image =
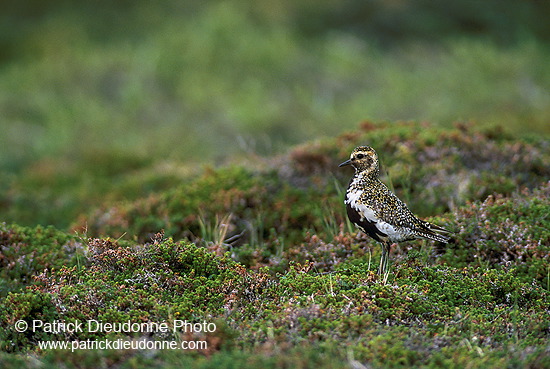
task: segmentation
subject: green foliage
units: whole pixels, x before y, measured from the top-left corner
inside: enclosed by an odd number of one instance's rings
[[[461,123],[449,131],[423,123],[363,123],[360,130],[293,148],[288,154],[229,166],[187,173],[166,190],[153,190],[146,197],[115,203],[107,196],[101,204],[77,220],[74,227],[87,232],[85,236],[70,235],[50,227],[27,228],[3,223],[0,227],[1,260],[0,347],[0,363],[7,367],[23,362],[29,367],[29,353],[44,367],[94,367],[98,360],[121,367],[151,366],[204,368],[242,366],[335,368],[364,365],[375,367],[548,367],[550,283],[548,216],[548,142],[544,137],[519,139],[499,130],[480,131]],[[403,243],[391,249],[392,270],[387,281],[375,275],[381,247],[345,224],[341,193],[351,173],[336,168],[358,144],[374,144],[381,158],[383,178],[413,210],[454,231],[453,242],[444,247],[428,242]],[[208,348],[189,352],[122,350],[93,351],[37,350],[38,341],[143,339],[141,332],[17,332],[13,325],[20,319],[30,324],[37,319],[45,321],[82,322],[92,319],[106,323],[199,321],[216,322],[216,332],[191,337],[179,332],[154,332],[146,339],[183,341],[192,338],[206,340]],[[133,184],[136,189],[140,183],[156,183],[154,174]],[[176,178],[163,177],[160,188]],[[118,238],[89,238],[107,234]]]
[[[511,0],[489,0],[482,2],[456,1],[448,4],[426,0],[405,0],[397,4],[379,0],[368,1],[353,0],[345,2],[326,1],[315,7],[310,7],[308,2],[297,6],[298,25],[307,32],[316,34],[339,30],[373,38],[381,44],[394,46],[405,41],[422,39],[436,42],[446,38],[466,35],[489,38],[505,45],[518,41],[519,36],[525,32],[532,32],[542,38],[548,38],[548,25],[543,16],[549,9],[548,4],[529,2],[518,2]]]
[[[193,321],[202,321],[207,317],[220,315],[228,293],[240,283],[244,269],[226,257],[220,258],[195,245],[157,238],[154,243],[138,246],[123,246],[110,239],[94,239],[89,242],[89,268],[79,270],[75,267],[63,267],[58,270],[47,270],[35,276],[38,283],[31,292],[7,295],[2,304],[1,319],[7,336],[1,337],[4,350],[20,350],[29,347],[38,340],[60,338],[75,338],[62,334],[45,337],[29,333],[10,336],[14,322],[21,320],[30,321],[34,319],[49,321],[57,319],[72,322],[85,322],[91,319],[110,323],[131,321],[136,322],[150,321],[159,322],[177,319]],[[102,335],[96,332],[86,332],[77,337],[82,340],[97,338]]]
[[[338,368],[355,363],[368,363],[373,366],[406,367],[446,366],[498,367],[504,363],[544,365],[548,332],[550,293],[537,284],[524,282],[516,270],[501,270],[469,267],[431,266],[422,268],[414,258],[398,266],[389,284],[385,283],[371,271],[353,267],[333,273],[317,273],[312,263],[301,264],[293,263],[286,272],[271,277],[263,271],[250,272],[226,256],[218,256],[192,244],[165,239],[159,234],[148,244],[120,244],[110,239],[94,239],[88,243],[88,268],[79,270],[74,267],[45,272],[37,276],[38,284],[31,290],[7,295],[0,308],[2,351],[33,352],[38,340],[133,338],[133,334],[86,332],[73,334],[18,333],[13,330],[14,322],[21,319],[30,322],[34,319],[75,322],[93,319],[104,322],[169,322],[174,319],[216,322],[217,331],[200,337],[210,343],[207,351],[176,355],[174,351],[143,352],[119,350],[76,352],[48,350],[40,353],[40,361],[47,366],[64,365],[77,368],[96,359],[106,360],[122,367],[141,365],[181,366],[202,368],[260,364],[270,367],[308,367],[312,362],[322,368]],[[154,333],[153,339],[178,339],[171,334]],[[20,360],[18,356],[1,356],[9,364]]]
[[[32,332],[30,328],[25,332],[19,332],[14,329],[15,323],[21,320],[25,321],[29,327],[33,327],[33,320],[39,320],[45,322],[53,322],[58,320],[59,316],[50,294],[40,292],[35,290],[18,293],[10,293],[7,297],[3,298],[0,307],[0,339],[0,350],[10,352],[17,351],[22,347],[29,347],[35,345],[38,340],[50,340],[56,338],[55,334],[42,331]]]
[[[102,201],[107,191],[111,200],[133,199],[174,186],[181,179],[170,166],[181,161],[192,167],[198,163],[225,162],[236,156],[280,153],[291,145],[321,136],[334,136],[365,117],[377,120],[417,119],[448,127],[456,120],[472,120],[480,127],[502,126],[517,135],[548,134],[550,73],[548,67],[546,7],[543,2],[491,1],[482,2],[461,1],[442,5],[427,1],[401,1],[397,4],[380,1],[330,1],[319,4],[308,1],[256,2],[228,1],[98,2],[85,4],[61,1],[10,3],[0,17],[0,114],[3,118],[0,139],[0,206],[4,221],[25,225],[52,224],[65,229],[71,219]],[[509,190],[512,184],[504,180],[501,185]]]
[[[34,228],[21,227],[16,225],[8,225],[0,222],[0,298],[5,297],[10,292],[16,292],[33,283],[33,276],[41,272],[45,269],[58,269],[63,266],[77,265],[84,260],[84,247],[78,238],[57,230],[55,228],[38,226]]]
[[[4,223],[0,223],[0,368],[174,367],[197,368],[362,368],[489,368],[550,367],[550,313],[549,132],[548,5],[543,1],[500,1],[439,3],[431,1],[244,1],[82,2],[34,0],[7,4],[0,14],[0,210]],[[360,143],[377,148],[382,165],[382,178],[416,213],[454,231],[454,242],[443,247],[429,242],[406,242],[391,249],[392,271],[386,282],[375,274],[381,247],[352,228],[345,218],[341,196],[351,173],[336,167]],[[16,332],[16,321],[77,322],[90,319],[106,323],[194,321],[215,322],[216,332],[192,336],[178,333]],[[37,342],[86,339],[171,340],[205,339],[209,348],[184,352],[165,350],[39,350]],[[379,122],[354,125],[366,116]],[[201,168],[196,163],[212,163],[213,167]]]
[[[229,246],[240,260],[249,259],[252,253],[261,249],[268,254],[265,258],[278,253],[281,240],[275,235],[284,235],[284,241],[298,240],[305,228],[323,228],[323,214],[319,202],[330,208],[337,207],[341,200],[333,196],[328,184],[305,188],[296,187],[281,178],[280,174],[273,170],[258,173],[237,167],[214,170],[208,170],[200,177],[169,191],[130,203],[107,209],[101,209],[92,216],[96,219],[102,219],[101,223],[85,221],[88,234],[110,234],[118,237],[128,232],[142,240],[149,238],[156,230],[163,229],[167,235],[177,238],[186,237],[195,241],[209,229],[212,235],[213,224],[220,226],[219,219],[230,214],[226,222],[227,238],[235,237],[235,241]],[[342,220],[342,214],[337,214],[336,219]]]
[[[346,229],[342,201],[342,192],[351,172],[337,168],[337,164],[345,159],[354,146],[375,143],[382,163],[383,180],[421,217],[452,211],[476,199],[483,200],[495,192],[508,196],[521,187],[536,188],[550,176],[550,169],[545,163],[549,161],[546,139],[517,140],[499,131],[478,132],[467,125],[459,125],[453,130],[442,130],[427,124],[401,122],[373,124],[365,121],[360,131],[341,135],[335,139],[298,146],[287,155],[279,158],[283,165],[275,167],[258,158],[254,164],[257,169],[236,166],[205,171],[201,176],[191,179],[170,190],[131,202],[121,203],[96,210],[76,225],[94,236],[107,235],[119,237],[125,234],[143,241],[162,228],[168,236],[200,243],[219,253],[230,251],[233,258],[248,267],[270,266],[273,272],[283,272],[288,266],[288,260],[303,262],[314,259],[317,270],[329,270],[352,254],[359,258],[351,262],[370,264],[372,250],[358,247],[346,233],[352,229]],[[503,207],[504,218],[493,217],[496,223],[509,226],[517,222],[523,233],[518,234],[517,249],[525,245],[518,240],[531,234],[530,226],[544,227],[544,195],[531,208],[523,211],[529,220],[518,219],[513,206]],[[464,223],[471,227],[464,229],[466,242],[455,247],[455,252],[471,256],[457,259],[472,262],[470,248],[477,240],[469,214],[470,208],[466,207],[463,213],[456,215],[456,222],[445,220],[457,232]],[[541,280],[547,273],[543,261],[536,261],[527,268],[532,271],[524,275]],[[537,230],[531,242],[545,244],[547,236]],[[493,256],[486,265],[503,265],[502,260]],[[521,203],[529,203],[531,195],[519,195]],[[499,238],[506,237],[496,224],[493,231],[501,234]],[[542,246],[532,256],[546,252]],[[478,262],[485,260],[480,250]],[[374,252],[378,252],[378,246],[372,243]]]
[[[501,195],[490,196],[484,201],[475,203],[468,207],[462,208],[456,213],[455,226],[460,230],[456,237],[456,242],[448,246],[441,260],[457,266],[465,266],[469,265],[515,267],[518,276],[525,276],[525,280],[536,279],[548,289],[548,274],[550,259],[550,221],[548,215],[550,192],[550,184],[546,183],[532,193],[526,192],[506,198]]]

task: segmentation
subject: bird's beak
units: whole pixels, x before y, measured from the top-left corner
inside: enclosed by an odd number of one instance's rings
[[[340,166],[337,167],[342,167],[348,165],[352,164],[351,163],[351,159],[348,160],[338,165]]]

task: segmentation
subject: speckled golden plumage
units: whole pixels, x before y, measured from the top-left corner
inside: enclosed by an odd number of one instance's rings
[[[391,243],[421,238],[430,239],[441,242],[448,242],[450,238],[444,233],[451,233],[440,227],[419,219],[408,209],[406,205],[379,180],[379,161],[375,150],[368,146],[359,146],[353,150],[348,160],[340,164],[340,166],[350,165],[354,167],[355,173],[350,182],[344,201],[350,221],[369,236],[382,243],[383,250],[379,273],[383,274],[387,271],[389,247]]]

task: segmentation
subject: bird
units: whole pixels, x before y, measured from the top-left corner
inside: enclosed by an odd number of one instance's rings
[[[378,273],[387,277],[390,246],[394,243],[417,239],[429,239],[444,243],[449,243],[451,232],[444,228],[418,218],[379,178],[380,173],[378,156],[375,150],[369,146],[358,146],[351,152],[350,159],[341,163],[339,167],[350,165],[356,170],[349,183],[345,196],[344,202],[349,220],[363,232],[382,244],[382,253]]]

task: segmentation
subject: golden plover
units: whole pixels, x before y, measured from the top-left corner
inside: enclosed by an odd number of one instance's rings
[[[413,214],[401,200],[386,187],[379,179],[379,161],[375,150],[368,146],[359,146],[352,151],[350,159],[340,164],[339,167],[350,165],[356,170],[349,184],[344,201],[350,221],[361,230],[376,240],[382,243],[382,254],[378,273],[382,275],[388,270],[388,256],[391,243],[422,238],[447,243],[451,238],[445,234],[452,233],[445,229],[420,219]]]

